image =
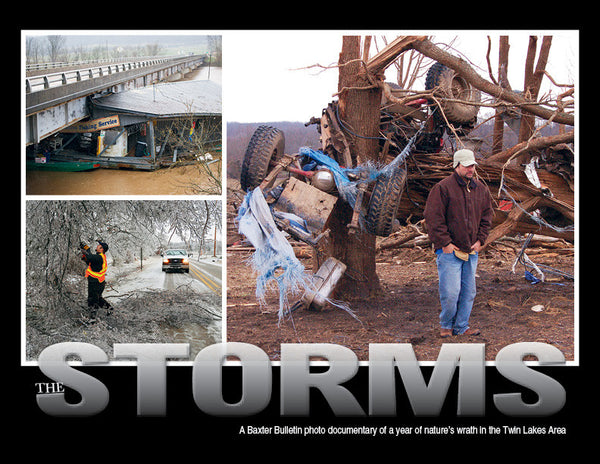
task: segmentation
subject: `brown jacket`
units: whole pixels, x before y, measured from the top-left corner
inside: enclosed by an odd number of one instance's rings
[[[471,252],[471,247],[478,239],[483,246],[490,230],[493,214],[491,196],[487,187],[480,182],[473,179],[468,182],[455,172],[435,185],[429,194],[424,213],[428,234],[436,249],[446,246],[451,242],[465,252]]]

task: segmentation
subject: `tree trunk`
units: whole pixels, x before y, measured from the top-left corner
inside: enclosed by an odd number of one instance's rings
[[[371,86],[361,63],[360,36],[344,36],[339,60],[340,67],[338,85],[339,95],[339,114],[345,128],[350,129],[344,133],[350,144],[352,160],[355,166],[369,159],[375,159],[378,153],[378,143],[376,139],[379,130],[381,95],[380,87],[362,89]],[[380,290],[380,285],[375,266],[375,236],[359,230],[351,230],[346,226],[351,222],[352,210],[346,203],[339,202],[330,219],[329,254],[346,264],[347,270],[336,289],[336,295],[346,300],[354,298],[367,298]],[[365,49],[365,56],[369,52]]]
[[[527,99],[533,102],[537,101],[538,94],[548,58],[552,37],[544,36],[537,64],[534,71],[534,66],[537,48],[537,37],[530,36],[525,68],[525,76],[524,83],[525,95]],[[526,141],[533,135],[535,128],[535,117],[533,114],[524,112],[522,115],[518,142]],[[527,162],[527,157],[521,157],[517,162],[523,163]]]
[[[510,90],[510,85],[507,78],[508,72],[508,55],[510,46],[509,43],[508,36],[501,36],[499,40],[499,53],[498,82],[501,87]],[[497,109],[496,111],[493,136],[492,155],[493,154],[503,151],[504,125],[504,121],[501,114],[505,109]]]

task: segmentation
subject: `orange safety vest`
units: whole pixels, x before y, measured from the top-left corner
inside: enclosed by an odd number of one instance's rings
[[[91,269],[91,263],[87,268],[85,273],[85,277],[91,276],[97,279],[98,279],[99,282],[103,282],[105,280],[105,276],[107,269],[107,261],[106,257],[104,253],[99,253],[103,260],[102,269],[98,272],[96,272]]]

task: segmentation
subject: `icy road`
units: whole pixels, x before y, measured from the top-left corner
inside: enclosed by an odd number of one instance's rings
[[[221,296],[222,284],[222,267],[220,263],[214,263],[207,259],[199,261],[193,258],[190,259],[190,273],[167,273],[162,271],[161,256],[154,256],[144,260],[142,270],[139,263],[116,267],[110,265],[107,274],[107,285],[104,295],[115,297],[124,296],[132,292],[139,290],[157,289],[176,290],[183,286],[199,293],[213,293]]]

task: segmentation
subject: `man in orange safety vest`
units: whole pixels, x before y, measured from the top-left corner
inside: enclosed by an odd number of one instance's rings
[[[105,276],[107,269],[107,259],[105,254],[108,250],[108,246],[105,242],[99,241],[96,250],[96,254],[92,253],[90,247],[82,243],[80,245],[82,252],[82,258],[88,265],[85,273],[88,283],[88,297],[87,302],[90,313],[90,322],[95,322],[98,309],[101,308],[107,309],[107,315],[111,314],[113,308],[102,296],[105,286]]]

